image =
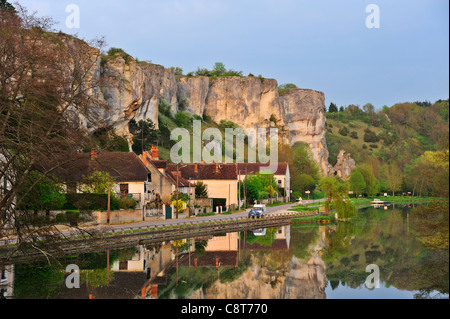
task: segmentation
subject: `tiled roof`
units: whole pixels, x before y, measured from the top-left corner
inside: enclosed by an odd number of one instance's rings
[[[185,179],[196,180],[237,180],[237,164],[179,164],[179,170],[181,174]],[[177,164],[168,164],[167,169],[171,171],[177,171]]]
[[[181,176],[181,173],[179,173],[178,180],[178,187],[195,187],[195,185],[187,180]],[[176,185],[177,177],[177,172],[175,171],[165,171],[166,175],[172,180],[175,185]]]
[[[103,152],[97,154],[96,158],[92,159],[90,154],[71,154],[70,161],[57,170],[55,175],[59,176],[61,178],[66,182],[81,182],[83,177],[91,175],[93,172],[98,171],[109,173],[112,178],[117,182],[131,182],[146,181],[150,172],[143,164],[141,160],[134,153],[116,152]]]
[[[237,164],[241,175],[250,174],[255,174],[269,167],[269,164],[253,163],[241,163]],[[287,170],[288,168],[288,164],[286,163],[277,163],[276,166],[277,166],[277,170],[274,175],[286,175]]]

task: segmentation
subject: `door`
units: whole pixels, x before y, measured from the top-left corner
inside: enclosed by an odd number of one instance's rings
[[[172,219],[172,208],[170,207],[166,207],[165,210],[165,214],[166,220],[168,219]]]

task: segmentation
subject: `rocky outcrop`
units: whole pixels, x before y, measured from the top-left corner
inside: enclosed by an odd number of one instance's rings
[[[344,150],[341,150],[337,158],[337,163],[334,168],[330,168],[329,172],[330,176],[335,174],[340,177],[344,179],[347,179],[350,175],[352,171],[356,168],[356,164],[355,160],[351,158],[351,154],[346,153]]]
[[[330,165],[328,162],[329,153],[327,148],[326,135],[326,126],[325,128],[326,118],[324,113],[325,95],[321,92],[311,90],[299,89],[292,89],[287,93],[280,97],[281,102],[284,113],[284,119],[289,128],[290,145],[294,145],[300,142],[306,143],[310,145],[314,158],[325,175],[330,171]]]
[[[101,87],[101,96],[107,103],[109,107],[101,117],[105,120],[107,125],[114,126],[119,134],[123,135],[127,135],[128,131],[128,123],[131,119],[135,119],[136,121],[150,119],[157,125],[158,123],[158,116],[159,100],[162,98],[167,100],[173,107],[172,111],[176,113],[178,105],[177,92],[177,82],[173,71],[165,68],[159,65],[144,63],[139,64],[133,60],[126,62],[121,56],[114,59],[109,59],[99,72],[101,77],[107,80],[102,82],[108,84]]]

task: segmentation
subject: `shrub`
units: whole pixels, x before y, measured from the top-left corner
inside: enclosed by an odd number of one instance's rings
[[[176,114],[174,120],[177,125],[182,128],[188,128],[191,117],[185,112],[181,112]]]
[[[350,137],[353,139],[358,139],[358,135],[356,131],[353,131],[350,133]]]
[[[379,139],[375,132],[369,130],[369,132],[365,131],[364,140],[364,142],[369,143],[375,143],[379,142]]]
[[[133,198],[125,197],[123,197],[119,199],[119,208],[122,209],[136,209],[137,203],[135,199]]]
[[[339,134],[343,136],[347,136],[349,133],[349,131],[347,127],[345,126],[343,126],[338,132]]]

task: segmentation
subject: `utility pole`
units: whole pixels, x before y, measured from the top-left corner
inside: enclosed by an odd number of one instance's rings
[[[240,170],[238,170],[238,195],[237,193],[238,197],[238,212],[240,209]]]
[[[176,219],[178,219],[178,214],[179,198],[179,165],[177,162],[177,182],[176,193],[177,191],[176,200]]]
[[[110,176],[108,174],[108,191],[107,208],[107,223],[109,226],[110,222],[110,208],[111,190]]]

